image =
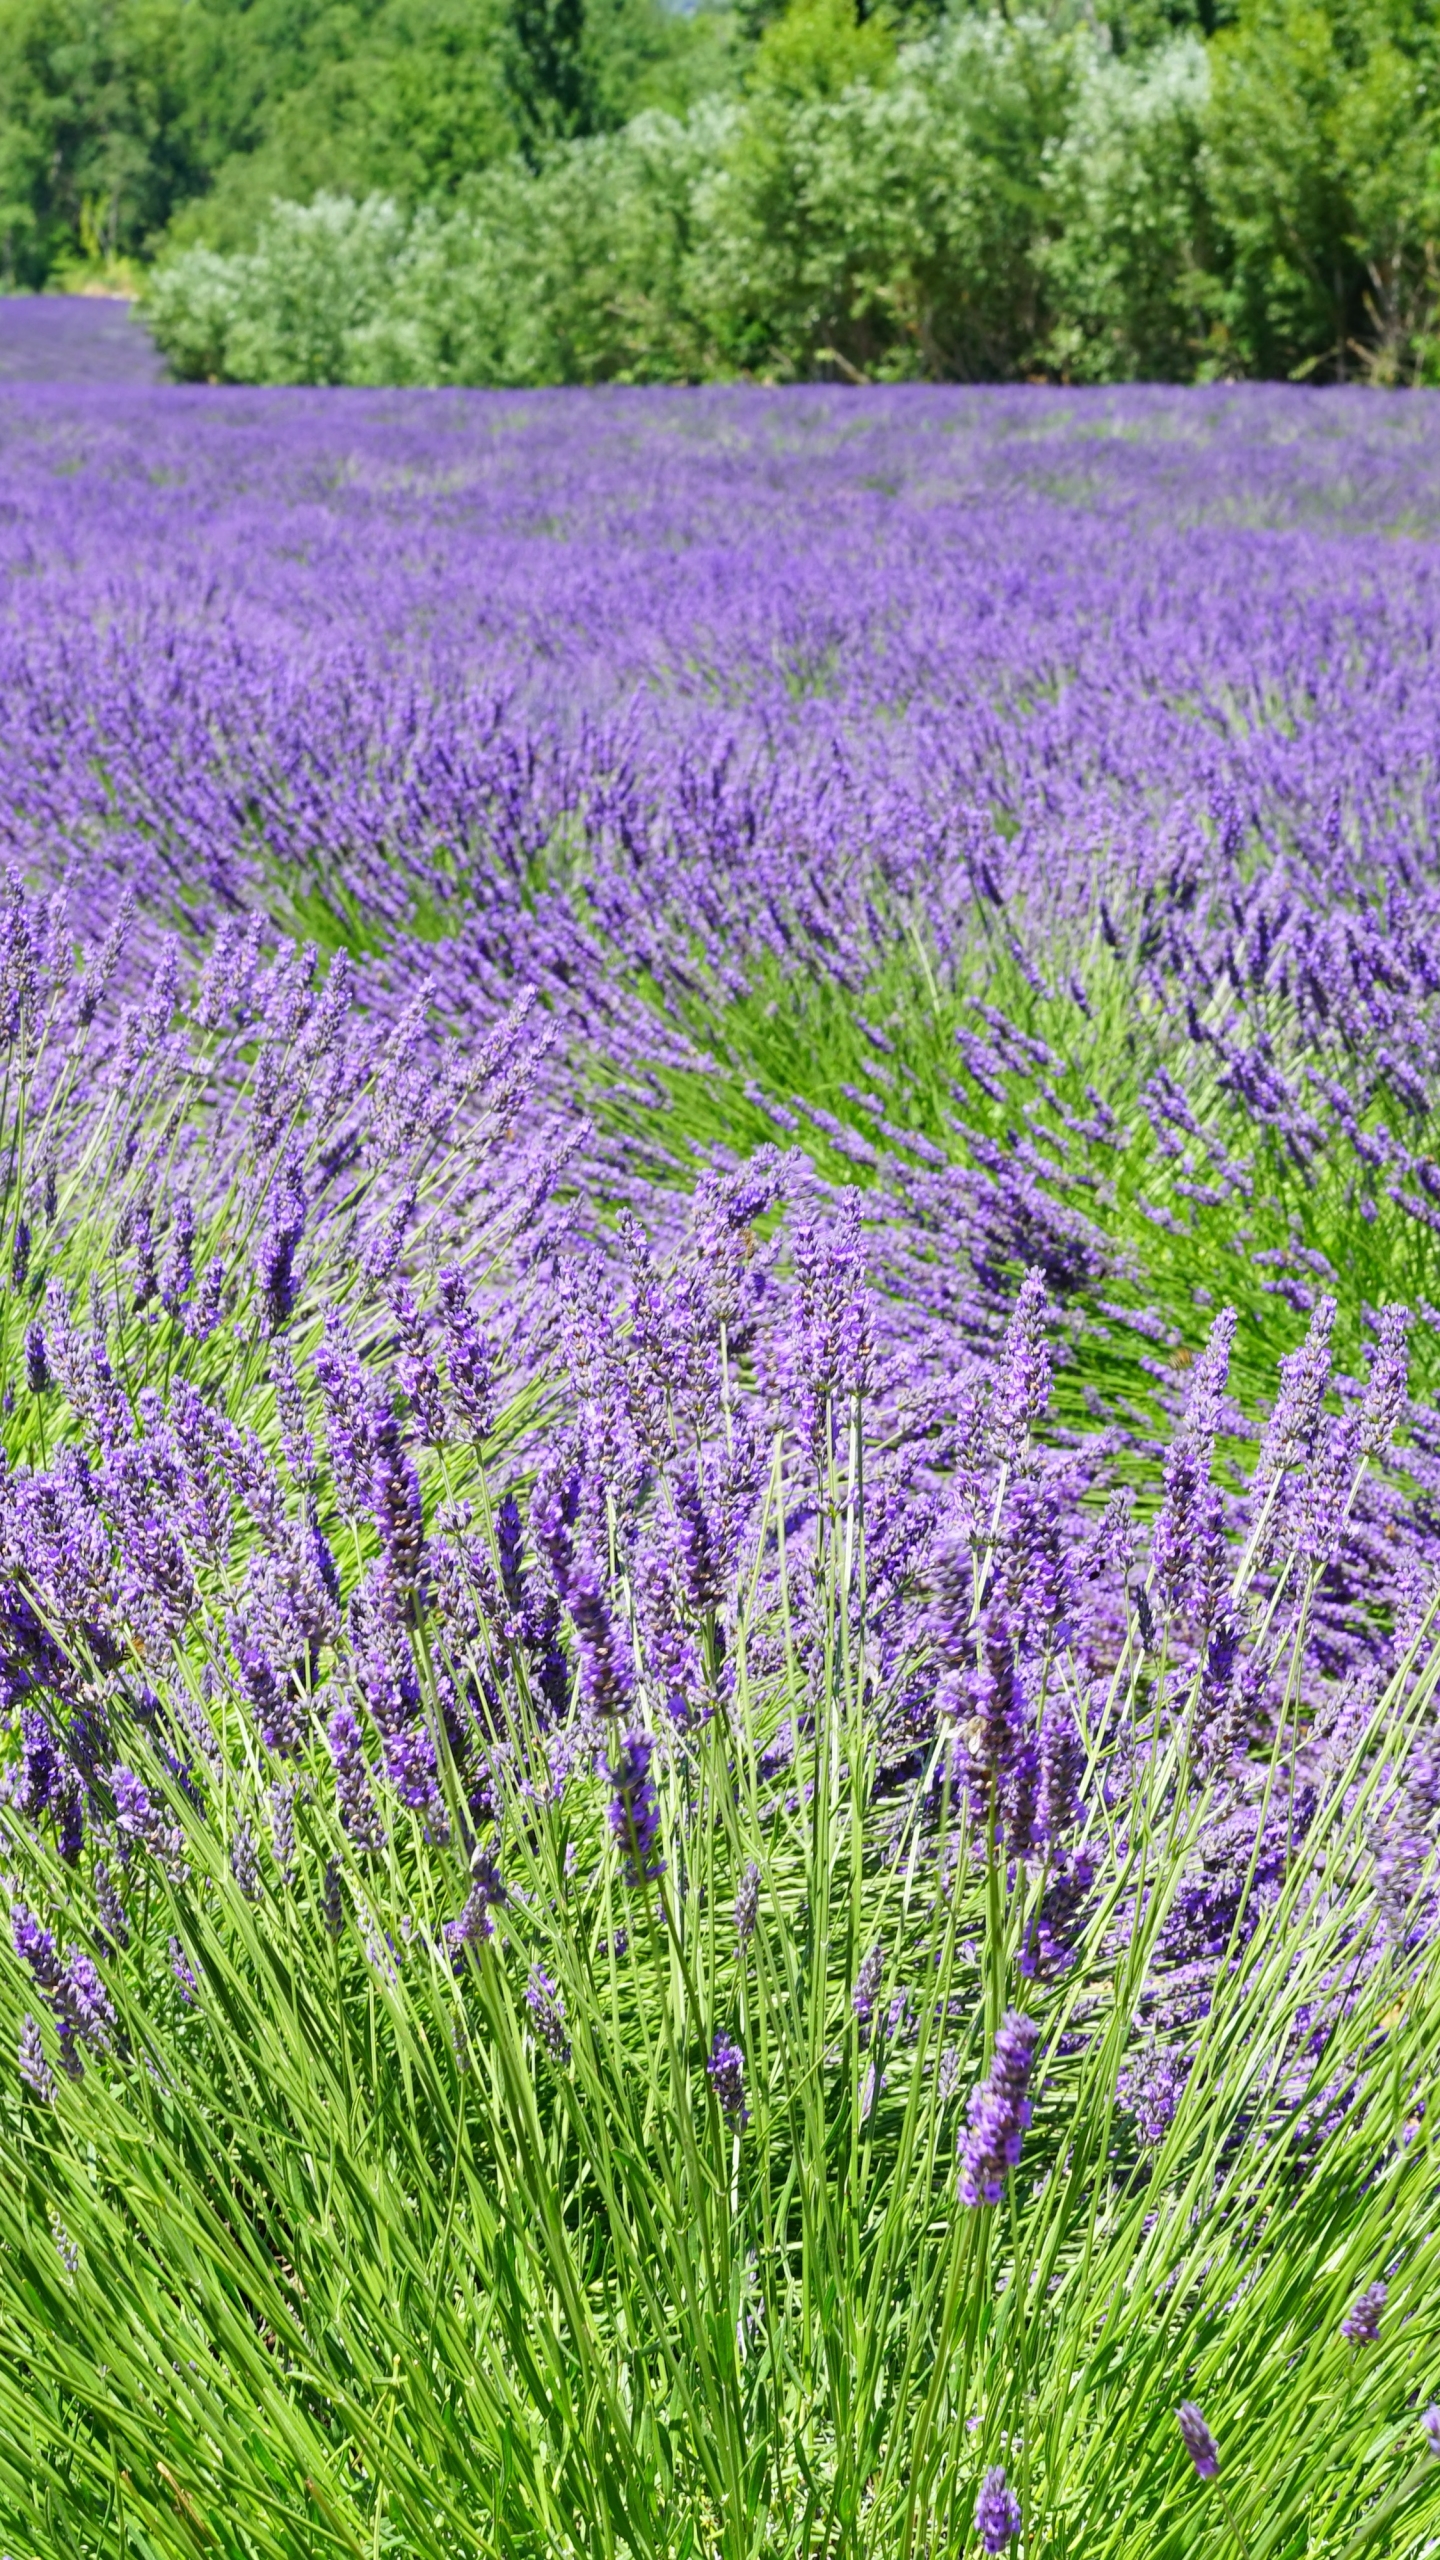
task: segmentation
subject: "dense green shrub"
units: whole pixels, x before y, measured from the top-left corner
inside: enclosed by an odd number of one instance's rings
[[[1041,256],[1053,316],[1046,354],[1050,367],[1076,380],[1183,379],[1199,370],[1211,351],[1216,297],[1215,230],[1202,178],[1200,153],[1209,97],[1207,53],[1197,40],[1183,40],[1133,62],[1093,56],[1087,61],[1067,130],[1045,173],[1051,225]]]
[[[1437,236],[1437,61],[1433,32],[1408,26],[1400,11],[1365,5],[1331,12],[1307,0],[1252,0],[1239,24],[1218,38],[1212,52],[1214,99],[1207,130],[1206,184],[1232,263],[1223,309],[1235,369],[1262,373],[1366,370],[1393,382],[1421,361],[1436,287],[1433,244]]]

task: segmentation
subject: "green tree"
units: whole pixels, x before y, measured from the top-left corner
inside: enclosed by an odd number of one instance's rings
[[[1243,18],[1211,48],[1212,88],[1206,138],[1206,181],[1220,239],[1222,354],[1231,369],[1271,376],[1346,378],[1358,370],[1398,380],[1410,364],[1429,298],[1436,145],[1436,61],[1433,33],[1405,7],[1317,5],[1317,0],[1250,0]]]
[[[13,287],[43,284],[58,259],[82,246],[109,258],[141,249],[199,176],[186,126],[186,100],[180,70],[184,50],[181,8],[167,0],[0,0],[0,272]]]

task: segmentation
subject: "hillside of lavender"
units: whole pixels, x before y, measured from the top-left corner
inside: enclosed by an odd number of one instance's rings
[[[224,2553],[228,2560],[771,2560],[1132,2560],[1430,2552],[1440,2536],[1440,2258],[1430,2095],[1440,2034],[1440,1003],[1440,410],[1430,398],[1305,391],[250,392],[96,383],[0,385],[0,1016],[5,1042],[1,1322],[0,2546],[17,2560]]]

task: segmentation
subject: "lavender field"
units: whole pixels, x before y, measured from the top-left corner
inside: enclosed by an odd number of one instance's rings
[[[1440,2542],[1440,2264],[1431,2088],[1440,2033],[1440,1417],[1440,411],[1428,397],[1306,392],[247,393],[93,384],[0,386],[0,830],[4,830],[0,1570],[7,1938],[0,1993],[0,2541],[9,2554],[658,2560],[1422,2553]]]

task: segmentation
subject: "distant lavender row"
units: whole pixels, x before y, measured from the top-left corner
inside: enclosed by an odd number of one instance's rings
[[[727,1037],[733,1090],[715,1144],[791,1138],[827,1176],[874,1187],[893,1289],[974,1328],[936,1271],[994,1272],[982,1300],[997,1321],[1020,1268],[1038,1259],[1058,1294],[1127,1303],[1155,1333],[1152,1251],[1240,1227],[1275,1266],[1265,1286],[1302,1316],[1342,1255],[1398,1269],[1341,1296],[1437,1298],[1434,1093],[1437,514],[1440,488],[1429,402],[1283,392],[377,395],[31,391],[5,397],[0,833],[25,872],[67,878],[72,918],[99,939],[123,881],[139,894],[143,949],[162,920],[198,936],[236,904],[359,952],[366,1001],[388,1011],[427,982],[443,1017],[484,1025],[529,983],[571,1036],[554,1051],[555,1100],[592,1113],[595,1185],[641,1206],[675,1168],[674,1079],[715,1080]],[[795,1089],[793,1059],[759,1073],[759,1037],[775,974],[792,988],[834,990],[864,1059]],[[895,1048],[896,968],[948,1003],[1008,1006],[1006,1036],[971,1010],[928,1093]],[[1128,1231],[1111,1201],[1114,1133],[1084,1098],[1103,1009],[1146,1046],[1111,1121],[1130,1128]],[[1035,1125],[1038,1032],[1061,1113]]]
[[[1342,1302],[1342,1365],[1358,1373],[1365,1306],[1440,1299],[1440,1125],[1436,1121],[1437,551],[1421,529],[1440,503],[1429,403],[1301,393],[373,395],[28,392],[0,404],[9,499],[0,826],[26,872],[66,878],[71,921],[103,934],[122,881],[140,900],[127,967],[148,967],[162,926],[202,940],[238,905],[357,952],[362,1000],[392,1019],[427,989],[438,1016],[473,1034],[532,986],[561,1033],[539,1071],[549,1104],[541,1161],[575,1166],[597,1236],[620,1201],[673,1241],[675,1177],[776,1140],[791,1150],[785,1187],[861,1184],[908,1432],[1004,1320],[1025,1267],[1084,1314],[1089,1408],[1148,1471],[1157,1458],[1132,1390],[1171,1406],[1214,1299],[1243,1307],[1236,1376],[1252,1411],[1326,1288]],[[1378,1592],[1409,1570],[1410,1536],[1371,1545]],[[803,1008],[788,1052],[765,1054],[777,989]],[[725,1070],[728,1110],[692,1127],[685,1115]],[[803,1012],[831,988],[851,1049]],[[1422,1326],[1411,1352],[1422,1385],[1433,1355]]]

